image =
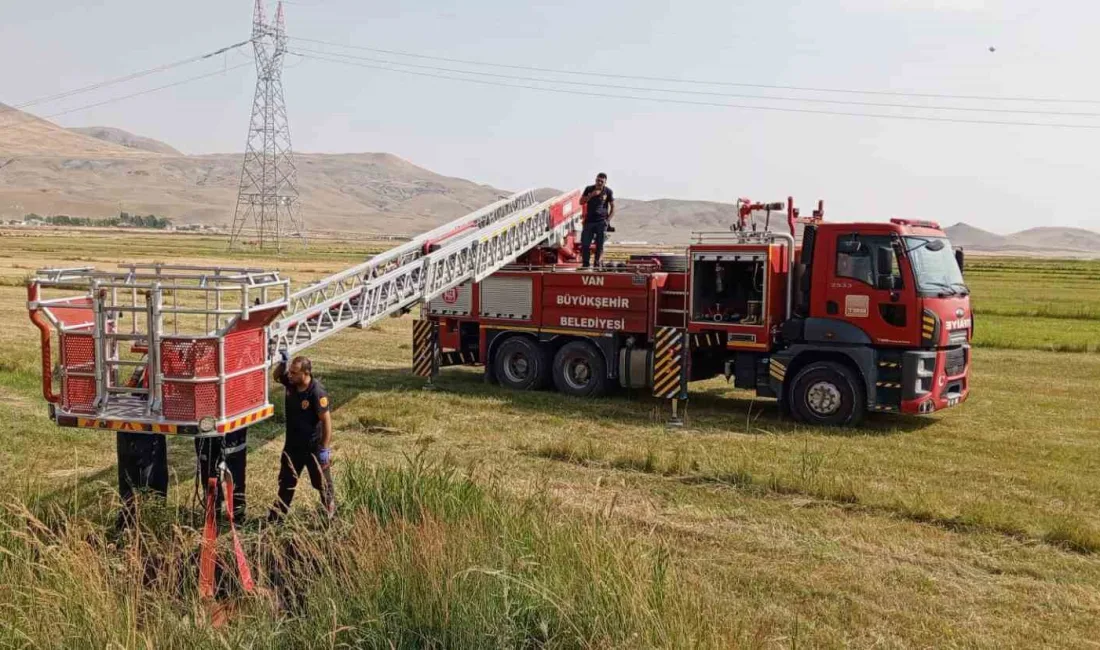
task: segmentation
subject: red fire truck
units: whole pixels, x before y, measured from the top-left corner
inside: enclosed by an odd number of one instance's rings
[[[489,380],[520,391],[550,387],[568,395],[596,397],[620,387],[649,388],[655,396],[672,400],[674,423],[679,423],[676,401],[687,399],[689,383],[723,375],[736,386],[779,401],[782,409],[801,421],[821,425],[857,425],[867,411],[927,414],[962,403],[969,394],[970,342],[974,328],[960,249],[954,252],[943,230],[935,222],[895,219],[881,223],[826,223],[821,202],[810,217],[801,217],[789,198],[786,203],[739,202],[738,219],[729,232],[696,233],[683,254],[637,255],[594,271],[578,269],[575,237],[554,246],[536,248],[486,278],[466,281],[427,302],[413,330],[414,372],[429,377],[446,365],[483,365]],[[751,227],[763,213],[785,215],[789,233]]]

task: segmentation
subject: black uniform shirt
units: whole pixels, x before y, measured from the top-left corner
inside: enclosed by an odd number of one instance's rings
[[[279,380],[286,388],[285,410],[286,422],[287,446],[298,447],[314,447],[320,444],[323,438],[323,425],[320,417],[330,409],[329,397],[324,387],[316,378],[312,378],[308,387],[303,392],[292,384],[284,372]]]
[[[609,206],[614,201],[612,189],[605,185],[601,194],[595,196],[589,199],[587,203],[587,209],[585,213],[585,222],[592,223],[607,221],[609,212]],[[582,197],[595,190],[596,185],[589,185],[582,191]]]

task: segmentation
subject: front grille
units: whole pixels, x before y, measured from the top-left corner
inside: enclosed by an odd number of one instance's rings
[[[965,369],[967,361],[967,348],[961,347],[953,349],[947,351],[945,359],[945,374],[950,377],[961,374]]]
[[[951,345],[959,345],[967,342],[968,330],[966,329],[958,329],[950,332],[948,338],[948,343]]]

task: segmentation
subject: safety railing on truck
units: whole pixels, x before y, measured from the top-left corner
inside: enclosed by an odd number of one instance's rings
[[[199,436],[222,435],[270,416],[267,326],[287,307],[290,284],[275,272],[257,269],[132,263],[111,271],[82,268],[40,270],[28,284],[29,315],[41,333],[43,389],[53,420],[63,426]],[[43,294],[75,290],[76,294],[50,298]],[[56,346],[58,364],[53,365],[53,350]]]

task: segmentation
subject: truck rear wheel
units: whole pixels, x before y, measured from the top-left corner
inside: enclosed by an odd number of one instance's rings
[[[856,426],[862,419],[865,412],[865,391],[859,377],[844,365],[834,362],[824,361],[809,364],[798,373],[790,385],[787,400],[793,414],[802,422],[824,426]]]
[[[529,338],[524,336],[512,336],[499,345],[495,353],[493,361],[495,378],[503,386],[518,390],[534,390],[544,387],[550,373],[550,362],[543,346]]]
[[[602,396],[607,390],[606,364],[602,354],[590,343],[583,341],[572,341],[561,348],[555,356],[553,366],[553,379],[558,390],[564,394],[583,397]]]

